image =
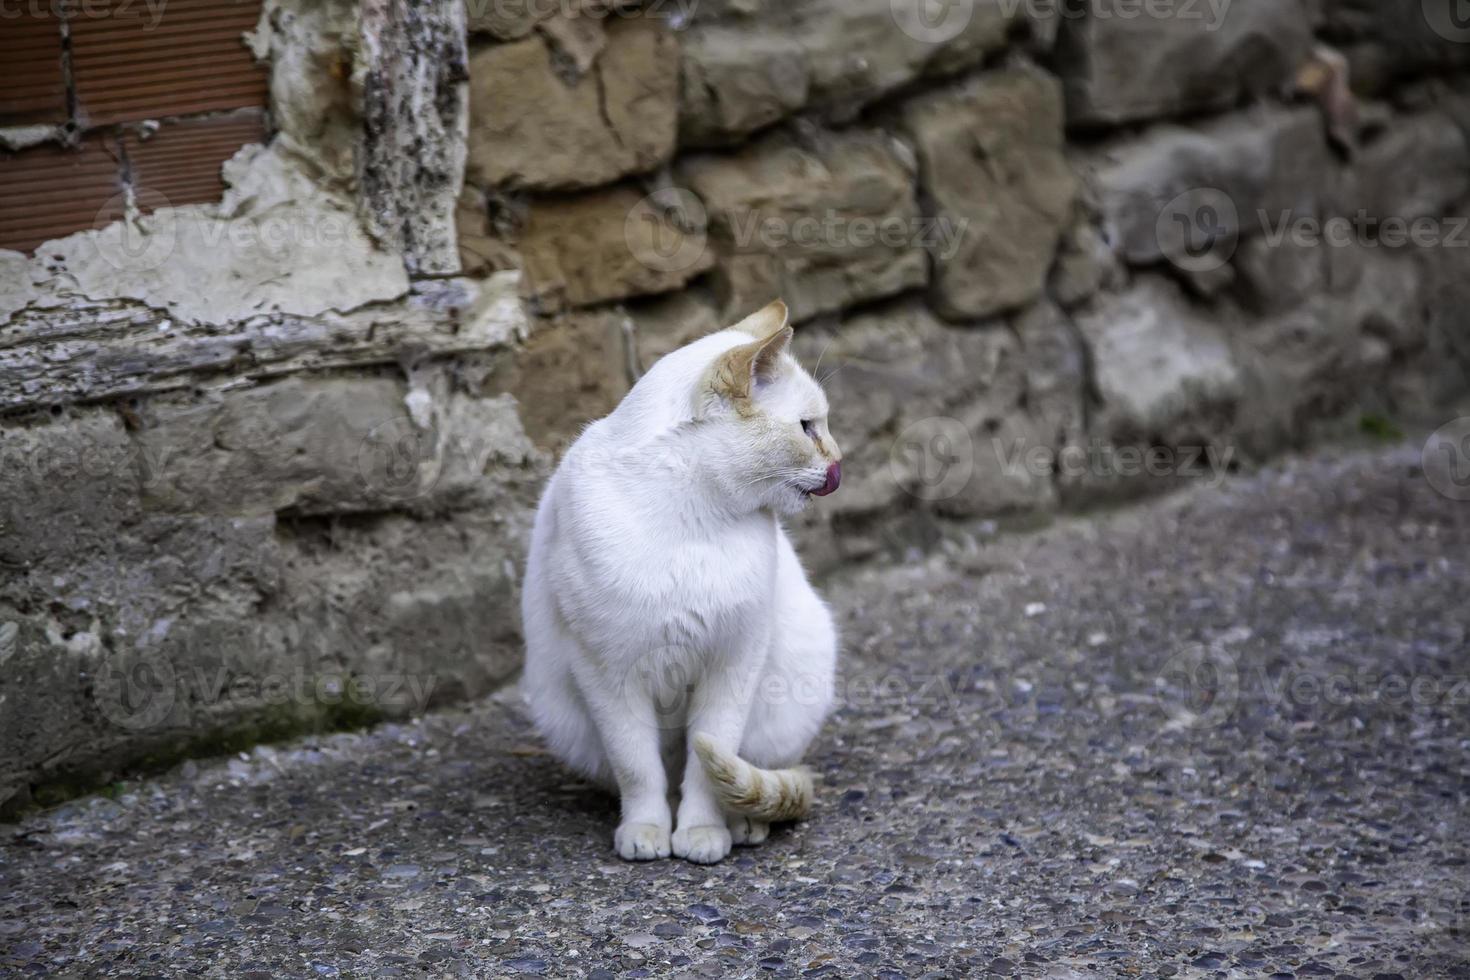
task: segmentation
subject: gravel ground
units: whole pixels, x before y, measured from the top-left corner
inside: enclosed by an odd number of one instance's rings
[[[1470,506],[1437,495],[1417,472],[1417,451],[1394,449],[1324,455],[1155,503],[1023,537],[987,539],[903,566],[863,571],[828,587],[846,628],[845,705],[828,726],[811,760],[825,779],[813,817],[710,869],[676,861],[623,865],[609,851],[616,807],[543,756],[512,695],[405,724],[318,738],[197,764],[0,827],[0,974],[308,977],[543,974],[549,976],[953,976],[1470,977],[1470,602]]]

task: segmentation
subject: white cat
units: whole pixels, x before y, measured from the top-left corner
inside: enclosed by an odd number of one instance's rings
[[[735,843],[756,844],[766,839],[769,823],[804,816],[812,797],[811,775],[796,766],[831,707],[837,638],[831,615],[808,581],[777,515],[799,512],[812,497],[832,493],[840,481],[840,453],[827,427],[828,404],[821,389],[787,351],[793,334],[779,300],[734,326],[691,343],[659,360],[610,415],[590,425],[570,448],[545,490],[535,520],[523,593],[527,654],[524,689],[535,722],[554,753],[579,772],[618,789],[622,819],[613,839],[619,856],[632,861],[677,856],[701,863],[719,862]]]

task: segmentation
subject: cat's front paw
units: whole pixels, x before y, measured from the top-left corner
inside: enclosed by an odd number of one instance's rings
[[[646,861],[670,857],[670,834],[668,830],[656,824],[642,823],[626,823],[619,826],[615,833],[615,849],[622,859],[632,861]]]
[[[725,825],[700,825],[688,827],[681,826],[674,832],[672,840],[673,853],[677,856],[695,863],[710,864],[720,861],[730,853],[732,842],[731,833]]]
[[[732,840],[735,845],[755,846],[764,842],[769,837],[769,823],[742,816],[730,816],[727,822],[727,826],[731,834]]]

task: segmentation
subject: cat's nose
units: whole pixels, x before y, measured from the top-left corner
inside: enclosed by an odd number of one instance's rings
[[[816,496],[826,496],[837,490],[841,479],[841,462],[833,462],[828,466],[824,485],[819,489],[811,492]]]

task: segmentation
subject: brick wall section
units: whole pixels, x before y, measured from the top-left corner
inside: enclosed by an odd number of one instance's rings
[[[118,158],[112,138],[93,134],[80,140],[73,149],[54,145],[37,146],[0,161],[0,178],[5,190],[0,196],[0,229],[4,247],[28,251],[48,239],[56,237],[59,231],[91,227],[99,212],[120,192]]]
[[[48,5],[33,12],[28,6],[20,16],[0,22],[0,64],[5,65],[5,82],[0,87],[0,126],[10,126],[64,123],[67,118],[66,91],[63,72],[62,32],[60,21]]]
[[[181,120],[164,125],[153,137],[144,140],[134,131],[124,131],[119,139],[135,185],[146,189],[157,196],[147,204],[148,210],[158,206],[187,204],[217,200],[223,190],[219,165],[244,144],[263,141],[266,137],[265,118],[261,111],[248,109],[224,114]]]
[[[101,125],[266,105],[268,78],[241,41],[241,34],[253,28],[260,14],[259,0],[169,0],[155,19],[145,3],[116,0],[106,4],[88,2],[89,15],[70,18],[72,70],[80,120],[87,125]]]
[[[6,21],[0,35],[0,62],[7,64],[7,83],[0,95],[0,126],[65,125],[64,145],[52,142],[0,156],[0,248],[30,251],[46,240],[107,223],[118,216],[120,196],[130,186],[143,210],[218,200],[221,193],[220,166],[243,144],[265,139],[268,71],[256,63],[240,38],[259,18],[260,0],[172,0],[163,6],[120,0],[93,0],[64,8],[60,18],[47,9]]]

